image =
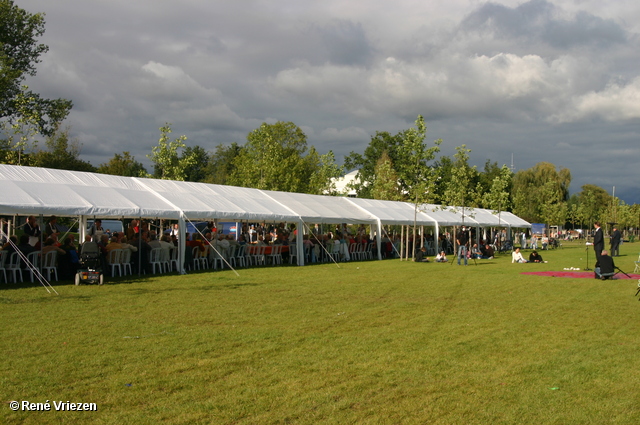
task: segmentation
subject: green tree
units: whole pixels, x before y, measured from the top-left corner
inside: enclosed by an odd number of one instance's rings
[[[147,155],[154,164],[154,170],[153,177],[163,179],[184,181],[186,176],[185,170],[194,165],[195,157],[180,155],[178,149],[185,149],[187,137],[182,135],[170,142],[169,135],[172,132],[170,123],[166,123],[164,127],[160,127],[161,135],[157,146],[152,147],[152,154]]]
[[[401,187],[406,191],[410,199],[414,204],[413,242],[417,240],[416,236],[417,228],[417,212],[421,205],[428,202],[433,199],[435,184],[435,174],[433,168],[430,167],[429,162],[434,160],[435,156],[440,150],[440,145],[443,141],[439,139],[434,142],[434,146],[428,148],[425,142],[427,128],[423,118],[420,114],[415,121],[415,128],[411,128],[405,131],[403,135],[403,143],[401,148],[402,160],[398,167]]]
[[[495,176],[488,191],[484,193],[483,203],[485,207],[497,211],[499,218],[502,211],[507,211],[510,207],[510,194],[512,174],[511,170],[505,165],[503,165],[498,175],[491,174]],[[485,171],[487,167],[485,164]]]
[[[28,114],[29,120],[33,122],[39,133],[51,137],[72,108],[72,102],[64,99],[43,99],[37,94],[29,91],[27,87],[22,85],[27,76],[36,76],[36,65],[40,60],[40,56],[49,50],[47,46],[36,41],[44,34],[44,14],[40,13],[32,14],[15,5],[12,0],[0,0],[0,117],[12,122]]]
[[[547,162],[542,162],[529,169],[519,171],[514,175],[512,190],[513,213],[530,222],[540,222],[553,218],[553,220],[560,219],[561,211],[564,210],[566,215],[566,207],[557,204],[565,204],[568,199],[568,191],[571,180],[571,173],[567,168],[561,168],[558,172],[555,165]]]
[[[227,146],[220,144],[217,146],[214,152],[210,153],[209,157],[209,161],[205,170],[206,176],[204,181],[208,183],[219,184],[223,185],[228,184],[228,180],[234,169],[234,159],[240,152],[241,146],[234,142]]]
[[[309,153],[305,158],[310,175],[309,184],[306,192],[313,194],[329,194],[336,195],[336,189],[334,179],[344,175],[344,167],[336,165],[335,158],[333,151],[329,151],[327,154],[319,155],[315,148],[311,146]]]
[[[590,227],[596,221],[606,221],[603,213],[607,205],[611,203],[610,196],[604,189],[598,186],[590,184],[586,184],[581,187],[581,191],[578,195],[579,203],[579,210],[584,221],[583,226]]]
[[[494,161],[486,160],[483,171],[476,171],[477,175],[476,190],[476,195],[480,197],[477,203],[477,207],[487,207],[485,203],[486,199],[486,194],[490,192],[496,177],[500,177],[502,174],[502,167],[498,166],[498,163]],[[510,185],[509,187],[509,193],[510,191]]]
[[[375,172],[375,178],[372,190],[373,199],[399,201],[403,200],[404,197],[399,188],[399,177],[393,166],[392,160],[386,152],[383,152],[376,165]]]
[[[358,197],[370,199],[374,197],[372,192],[376,177],[376,166],[381,156],[386,153],[396,169],[403,160],[402,155],[403,135],[402,131],[395,135],[385,132],[376,132],[362,155],[352,151],[345,159],[344,165],[347,170],[358,169],[357,179],[358,183],[354,184],[353,188],[356,192]]]
[[[579,209],[579,204],[578,195],[574,193],[569,199],[567,203],[567,220],[570,225],[573,230],[583,221]]]
[[[345,169],[358,169],[357,177],[359,182],[353,186],[359,197],[373,198],[372,192],[376,178],[376,167],[381,156],[386,152],[399,178],[400,191],[414,200],[416,193],[428,194],[428,199],[435,200],[435,188],[433,184],[437,177],[433,173],[433,167],[426,164],[434,159],[435,155],[439,150],[440,140],[435,141],[433,147],[428,148],[424,142],[426,135],[426,127],[423,117],[419,116],[415,122],[416,127],[401,131],[394,136],[387,132],[378,132],[373,137],[362,155],[352,151],[345,159]]]
[[[121,154],[116,154],[106,163],[100,165],[97,170],[98,173],[131,177],[147,177],[148,173],[143,164],[135,160],[135,158],[127,151],[125,151]]]
[[[32,153],[37,151],[38,139],[39,131],[38,133],[39,111],[34,110],[30,107],[31,99],[29,99],[26,86],[16,95],[15,102],[15,107],[18,112],[12,119],[1,120],[0,125],[7,138],[2,141],[1,153],[2,163],[27,166],[32,165]]]
[[[434,171],[429,163],[434,160],[435,156],[440,150],[441,139],[434,141],[434,145],[429,148],[425,142],[427,129],[423,116],[418,116],[415,122],[415,126],[402,132],[402,144],[399,150],[401,161],[396,166],[398,173],[401,190],[407,193],[409,199],[417,205],[425,203],[433,200],[433,196],[435,184],[435,176]]]
[[[562,225],[566,222],[568,209],[567,204],[564,198],[565,195],[555,182],[548,180],[542,187],[540,192],[544,201],[540,203],[540,216],[542,222],[552,225]]]
[[[445,191],[445,204],[454,210],[462,212],[462,221],[464,225],[464,217],[467,213],[469,202],[474,195],[472,193],[475,188],[472,178],[475,173],[475,167],[470,167],[468,163],[470,150],[464,144],[456,148],[456,154],[454,154],[454,158],[452,172],[452,177]]]
[[[198,182],[204,182],[207,177],[207,170],[210,157],[206,150],[197,145],[193,147],[188,146],[184,148],[181,158],[187,166],[184,171],[185,181]]]
[[[447,156],[440,156],[433,166],[434,169],[436,186],[434,188],[434,203],[441,204],[445,202],[445,192],[450,183],[452,177],[453,163],[452,159]]]
[[[627,204],[623,201],[621,201],[618,207],[617,216],[617,222],[619,225],[619,229],[622,229],[632,227],[636,222],[636,218],[633,214],[632,206]]]
[[[81,147],[80,143],[76,140],[71,140],[69,136],[69,130],[66,129],[61,131],[57,131],[47,138],[45,142],[46,149],[39,150],[32,154],[31,164],[35,166],[47,168],[92,172],[96,171],[95,167],[90,163],[80,159]]]
[[[249,133],[247,137],[247,142],[233,160],[233,169],[228,179],[229,184],[260,189],[305,193],[319,193],[330,190],[329,177],[338,177],[342,169],[336,166],[332,152],[320,156],[312,146],[307,154],[307,142],[305,133],[292,122],[284,122],[280,121],[273,124],[263,123],[260,127]]]

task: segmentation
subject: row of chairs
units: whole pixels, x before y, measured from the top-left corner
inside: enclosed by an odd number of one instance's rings
[[[150,251],[149,258],[149,265],[153,274],[160,273],[165,273],[179,270],[178,249],[172,249],[168,255],[162,248],[155,248]],[[111,276],[115,277],[116,275],[123,276],[133,273],[131,260],[132,252],[128,249],[115,249],[110,251],[107,257],[107,264],[111,269]]]
[[[18,283],[18,277],[20,282],[24,282],[23,271],[28,271],[30,275],[30,281],[34,282],[37,271],[40,267],[40,251],[31,252],[27,256],[27,260],[33,267],[23,270],[20,254],[17,252],[10,253],[3,250],[0,253],[0,276],[3,277],[5,282],[9,282],[7,272],[14,283]],[[58,281],[57,264],[57,251],[52,251],[45,254],[41,272],[46,273],[47,280],[51,280],[52,274]]]
[[[267,254],[267,246],[239,245],[232,245],[227,252],[217,247],[217,252],[211,248],[203,252],[197,247],[192,248],[192,261],[188,266],[193,270],[204,270],[208,268],[223,269],[228,264],[233,267],[239,267],[258,266],[270,264],[274,266],[283,264],[282,245],[271,245]],[[150,253],[149,262],[152,274],[169,272],[179,270],[178,249],[171,250],[169,255],[161,248],[153,248]],[[110,267],[111,277],[124,276],[133,274],[131,259],[132,253],[130,249],[114,249],[108,253],[106,267]],[[8,283],[7,271],[13,282],[23,281],[21,263],[19,254],[0,251],[0,276]],[[373,244],[355,243],[349,246],[349,259],[359,261],[373,258]],[[57,264],[57,251],[52,251],[46,254],[42,266],[42,271],[49,281],[53,275],[58,281]],[[324,261],[340,261],[346,258],[340,250],[338,245],[328,244],[326,254],[319,257]],[[40,266],[40,260],[39,251],[28,254],[28,260],[37,270]],[[296,245],[289,245],[289,261],[291,265],[297,262],[297,252]],[[304,247],[305,263],[311,263],[312,255],[309,247]],[[33,269],[28,269],[32,283],[36,274]]]
[[[192,263],[188,266],[193,270],[203,270],[209,268],[216,270],[225,268],[228,265],[232,267],[244,267],[270,264],[277,265],[283,263],[282,251],[283,245],[271,245],[267,254],[267,246],[239,245],[232,245],[226,250],[216,246],[215,250],[211,248],[203,252],[197,247],[192,247]],[[295,246],[289,250],[295,249]]]

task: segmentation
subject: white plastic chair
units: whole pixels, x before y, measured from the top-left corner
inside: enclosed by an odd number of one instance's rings
[[[271,246],[271,253],[266,256],[266,257],[270,259],[273,266],[277,264],[282,264],[282,254],[281,256],[282,245],[275,245]]]
[[[252,260],[254,265],[264,265],[265,263],[265,256],[266,246],[256,246],[254,251],[252,255]]]
[[[376,245],[372,242],[370,242],[366,247],[366,249],[365,254],[367,259],[372,260],[373,258],[374,246]]]
[[[337,247],[333,240],[329,240],[327,243],[326,248],[325,246],[326,250],[325,256],[326,255],[325,261],[328,262],[338,262],[339,260],[339,244]]]
[[[207,267],[207,261],[206,252],[204,257],[198,246],[196,246],[192,248],[192,266],[194,270],[200,270],[201,268],[204,269]]]
[[[290,264],[293,264],[295,258],[297,261],[297,245],[295,244],[290,244],[289,247],[289,260]]]
[[[358,251],[358,244],[356,243],[353,243],[349,244],[349,252],[351,260],[358,261],[360,260],[360,254]]]
[[[179,255],[179,250],[176,246],[174,248],[170,250],[169,269],[169,271],[173,271],[173,267],[175,266],[175,270],[178,271],[180,270],[179,264],[178,253]]]
[[[246,245],[238,245],[235,253],[234,257],[236,261],[235,265],[240,265],[240,267],[246,267],[246,257],[245,255]]]
[[[227,260],[232,267],[237,267],[236,256],[236,254],[239,248],[239,246],[234,244],[235,245],[230,245],[229,249],[227,253]]]
[[[12,252],[9,258],[9,262],[7,263],[6,270],[12,274],[14,284],[17,283],[17,276],[20,275],[20,281],[23,282],[23,278],[21,266],[21,261],[20,256],[18,252]]]
[[[245,245],[244,250],[244,254],[246,266],[248,267],[253,265],[253,254],[257,248],[257,246],[251,245]]]
[[[363,260],[367,259],[366,250],[366,243],[359,243],[357,249],[357,256],[359,260]]]
[[[156,266],[158,270],[161,274],[163,272],[162,255],[162,248],[153,248],[150,253],[150,257],[149,263],[152,268],[152,273],[155,274],[156,272]]]
[[[211,267],[215,270],[219,269],[218,268],[218,264],[220,265],[220,269],[223,269],[225,261],[223,252],[220,249],[220,247],[216,247],[216,250],[212,249],[211,250],[210,260],[211,262]]]
[[[35,251],[27,254],[28,265],[28,269],[30,276],[30,281],[34,283],[34,276],[39,273],[40,257],[40,251]]]
[[[0,250],[0,269],[4,278],[5,283],[8,283],[6,272],[5,264],[6,262],[8,251],[2,250]]]
[[[58,251],[53,250],[47,253],[46,252],[44,259],[42,268],[43,272],[47,272],[47,280],[51,280],[52,271],[55,276],[55,280],[58,281],[57,266],[57,259]]]
[[[121,260],[121,264],[123,275],[128,275],[126,274],[132,275],[132,266],[131,261],[132,251],[129,249],[124,249],[122,252]]]
[[[122,263],[123,249],[112,249],[108,254],[107,261],[111,269],[111,276],[114,277],[116,276],[115,271],[118,271],[119,276],[123,276],[122,271]]]

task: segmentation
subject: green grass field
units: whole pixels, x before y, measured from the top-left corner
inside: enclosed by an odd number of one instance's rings
[[[240,269],[240,278],[231,271],[113,280],[102,286],[75,286],[65,281],[54,286],[60,295],[49,295],[42,286],[3,284],[0,290],[0,317],[2,325],[0,379],[2,398],[0,424],[84,423],[109,424],[543,424],[640,424],[640,319],[640,303],[635,296],[637,280],[605,281],[520,275],[520,271],[549,270],[586,266],[584,245],[566,244],[562,250],[542,252],[548,264],[511,264],[510,256],[478,261],[478,265],[424,264],[394,260],[301,266]],[[10,401],[41,403],[68,402],[96,403],[97,411],[36,411],[11,411]],[[628,273],[632,272],[640,244],[624,244],[616,263]]]

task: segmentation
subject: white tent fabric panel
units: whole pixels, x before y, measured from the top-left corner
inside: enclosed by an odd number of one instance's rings
[[[420,210],[414,214],[414,205],[410,203],[360,198],[344,198],[380,219],[381,224],[390,225],[414,225],[414,215],[415,215],[415,223],[418,225],[435,226],[436,222],[420,212]]]
[[[490,210],[479,208],[475,208],[471,209],[466,209],[465,211],[470,216],[477,222],[479,226],[484,227],[508,227],[504,220],[499,220],[498,216],[493,214]]]
[[[301,217],[302,221],[314,223],[373,223],[377,222],[377,218],[371,214],[359,208],[342,197],[326,196],[284,192],[264,191],[271,197],[292,210]]]
[[[463,223],[462,211],[460,207],[457,212],[455,209],[432,204],[422,204],[419,210],[429,217],[437,221],[439,226],[455,226]],[[467,225],[477,225],[476,221],[469,217],[468,209],[465,209],[464,223]]]
[[[189,182],[181,182],[165,180],[139,179],[140,182],[182,210],[186,216],[192,219],[201,218],[212,218],[228,220],[283,221],[296,222],[300,219],[296,214],[261,191],[256,189]]]
[[[103,217],[144,217],[170,219],[187,218],[211,218],[232,220],[305,222],[318,223],[347,223],[412,225],[414,221],[414,206],[410,203],[280,192],[209,184],[114,176],[102,174],[0,164],[0,214],[42,214],[98,216]],[[529,223],[508,212],[502,212],[500,218],[490,210],[478,209],[465,209],[464,223],[473,226],[511,227],[530,228]],[[463,224],[461,209],[428,204],[420,205],[416,219],[418,225],[452,226]]]
[[[501,214],[501,220],[505,220],[511,227],[518,228],[531,228],[531,224],[510,212],[503,211]]]
[[[0,164],[0,212],[10,214],[44,214],[131,217],[149,217],[178,218],[181,212],[170,204],[151,193],[132,178],[96,174],[92,173],[6,165]]]

